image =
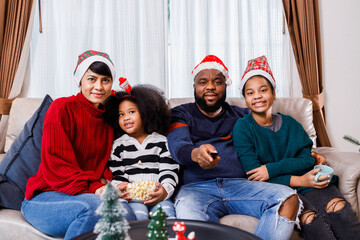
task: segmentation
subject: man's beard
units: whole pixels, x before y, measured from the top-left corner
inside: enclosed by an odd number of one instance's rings
[[[195,101],[200,108],[204,111],[210,113],[216,112],[223,104],[225,102],[226,98],[226,92],[224,92],[223,96],[219,99],[217,100],[215,104],[211,105],[212,106],[207,105],[206,101],[204,98],[204,96],[201,97],[197,96],[195,89],[194,92]]]

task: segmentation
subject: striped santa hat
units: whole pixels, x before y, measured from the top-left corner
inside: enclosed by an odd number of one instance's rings
[[[108,54],[106,53],[101,52],[92,50],[88,50],[78,56],[78,61],[76,67],[74,71],[74,75],[76,82],[76,84],[79,84],[83,76],[88,69],[91,64],[95,62],[101,62],[105,64],[109,67],[112,76],[113,82],[114,82],[116,75],[114,64],[112,62]]]
[[[240,82],[239,88],[242,93],[244,87],[246,83],[251,77],[259,75],[265,77],[272,85],[275,90],[276,86],[276,83],[271,70],[270,65],[269,65],[266,57],[265,56],[261,56],[254,59],[249,60],[248,63],[247,67],[244,73]]]

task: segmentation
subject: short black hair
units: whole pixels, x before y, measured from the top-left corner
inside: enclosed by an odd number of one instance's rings
[[[100,61],[96,61],[92,63],[88,68],[89,69],[93,72],[97,74],[103,75],[109,77],[114,81],[111,71],[108,65]],[[81,78],[79,82],[79,88],[81,85]]]
[[[122,136],[125,132],[120,128],[119,123],[119,112],[118,108],[121,102],[126,100],[135,103],[138,107],[145,132],[149,134],[156,132],[160,134],[165,134],[170,124],[170,110],[165,97],[162,91],[154,86],[146,84],[134,86],[130,92],[130,94],[124,91],[117,92],[113,95],[109,96],[104,102],[106,111],[104,115],[105,121],[109,123],[113,127],[114,131],[115,138]]]
[[[92,72],[112,78],[112,74],[110,69],[108,65],[100,61],[95,61],[90,65],[88,69],[90,69]]]

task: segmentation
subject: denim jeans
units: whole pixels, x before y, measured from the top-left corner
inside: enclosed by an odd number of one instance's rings
[[[48,192],[44,192],[37,195],[30,200],[24,199],[21,210],[27,221],[40,231],[48,235],[56,237],[63,237],[66,239],[70,239],[78,235],[92,230],[100,217],[100,216],[95,213],[101,202],[100,196],[88,193],[76,195],[70,195],[53,191]],[[135,217],[131,210],[127,204],[122,204],[127,211],[126,215],[123,217],[130,221],[135,220]]]
[[[223,216],[231,214],[241,214],[253,216],[260,220],[255,230],[254,234],[263,239],[271,240],[272,239],[290,239],[292,233],[294,228],[295,222],[279,215],[278,210],[282,203],[289,197],[297,193],[294,190],[286,186],[264,182],[250,181],[241,178],[231,179],[218,178],[218,179],[188,184],[182,186],[175,199],[175,206],[177,218],[182,219],[189,219],[216,222]]]
[[[164,212],[166,213],[168,219],[169,218],[174,218],[176,217],[174,205],[172,201],[170,200],[165,200],[161,202],[154,206],[152,206],[146,205],[142,203],[130,202],[129,205],[135,215],[137,220],[144,220],[149,219],[149,211],[154,211],[157,207],[160,204]]]
[[[356,213],[352,209],[349,203],[345,201],[345,207],[339,211],[327,213],[326,209],[328,202],[335,198],[345,199],[343,196],[334,184],[330,184],[329,186],[323,189],[314,189],[304,194],[299,196],[303,202],[304,207],[304,211],[310,210],[315,212],[316,216],[310,224],[301,225],[303,235],[305,239],[325,239],[329,240],[344,239],[360,239],[360,223],[356,216]]]

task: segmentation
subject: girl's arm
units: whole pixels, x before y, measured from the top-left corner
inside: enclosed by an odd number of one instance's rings
[[[153,192],[148,194],[151,198],[150,200],[144,201],[144,204],[151,205],[155,205],[160,202],[169,198],[169,195],[165,189],[160,183],[156,183],[156,190]]]
[[[306,132],[303,128],[301,124],[294,119],[289,116],[283,115],[283,124],[281,128],[282,133],[277,138],[277,139],[281,136],[285,140],[278,140],[283,142],[280,146],[276,141],[272,141],[272,149],[277,150],[277,154],[280,155],[283,151],[283,157],[276,160],[265,164],[266,165],[270,178],[286,174],[295,175],[299,175],[313,167],[315,160],[311,155],[311,150],[313,143]],[[278,157],[274,155],[276,159]]]
[[[288,186],[293,188],[304,187],[318,188],[319,189],[324,188],[329,185],[329,181],[326,181],[327,177],[328,176],[323,176],[319,177],[319,182],[315,182],[314,180],[316,173],[320,171],[320,169],[314,169],[301,176],[287,175],[278,176],[270,179],[269,180],[268,182],[280,184]]]
[[[232,135],[234,147],[240,160],[244,170],[248,175],[250,175],[248,172],[254,169],[261,167],[261,163],[257,154],[255,148],[253,141],[253,137],[251,133],[250,126],[244,119],[239,119],[236,123],[233,129],[233,137]]]
[[[120,139],[116,139],[118,140],[115,140],[112,147],[111,154],[109,159],[108,164],[113,176],[112,182],[112,185],[116,186],[121,183],[129,181],[129,177],[125,170],[125,161],[123,161],[124,157],[123,154],[125,147]]]
[[[124,164],[123,157],[123,153],[125,148],[126,148],[122,143],[121,139],[116,139],[113,143],[111,152],[108,164],[113,176],[111,183],[114,186],[121,192],[121,198],[128,200],[129,200],[128,193],[126,190],[129,181],[129,177],[125,170],[126,169]],[[100,194],[103,190],[99,190]]]
[[[180,165],[175,162],[170,153],[168,149],[167,141],[165,136],[163,136],[163,141],[159,142],[159,147],[160,145],[162,149],[160,153],[159,174],[159,182],[166,191],[167,195],[165,198],[166,199],[170,198],[172,196],[179,181],[178,175],[179,173]]]
[[[320,169],[314,169],[301,176],[291,176],[290,183],[290,187],[306,187],[317,188],[319,189],[327,187],[329,183],[329,180],[325,180],[329,177],[325,176],[323,176],[319,177],[319,181],[317,182],[314,181],[316,173],[317,173],[322,170]]]
[[[307,147],[304,146],[301,150],[300,149],[295,157],[286,157],[277,162],[275,162],[267,163],[266,166],[269,173],[270,178],[282,175],[284,174],[297,175],[313,167],[315,162],[314,158],[310,155],[311,148],[309,147],[311,146]]]
[[[144,202],[144,204],[155,205],[160,202],[164,200],[168,199],[172,196],[179,181],[178,177],[179,169],[179,165],[174,161],[169,152],[166,137],[161,135],[155,135],[160,141],[154,144],[161,148],[159,164],[159,176],[158,183],[156,183],[156,190],[148,195],[152,198]]]

